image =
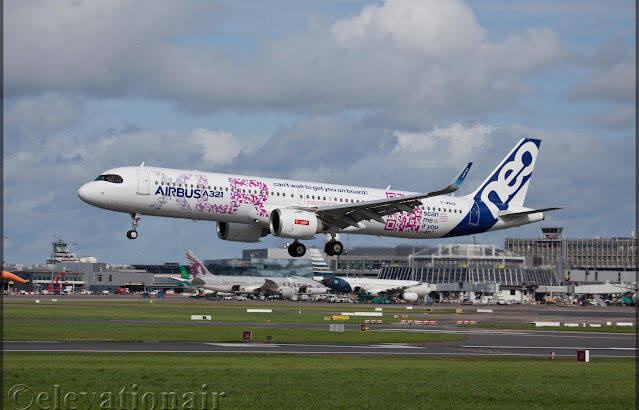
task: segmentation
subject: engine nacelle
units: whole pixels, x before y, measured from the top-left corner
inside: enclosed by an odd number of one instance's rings
[[[297,290],[296,288],[288,287],[283,287],[280,289],[280,293],[282,297],[282,298],[289,299],[291,299],[293,296],[297,294]]]
[[[412,292],[404,292],[402,296],[403,299],[407,302],[415,302],[417,301],[419,297],[416,293]]]
[[[216,230],[219,238],[227,241],[248,242],[258,242],[261,237],[266,235],[265,229],[258,225],[252,224],[246,224],[222,222],[218,222]]]
[[[323,294],[327,293],[328,289],[327,288],[323,286],[311,287],[309,286],[304,289],[303,293],[304,293],[308,295],[316,295]]]
[[[432,289],[426,284],[421,284],[405,289],[406,293],[407,292],[415,293],[418,297],[422,297],[427,296],[431,293]]]
[[[285,208],[283,209],[275,209],[271,214],[269,224],[271,234],[279,237],[297,239],[312,239],[316,233],[322,232],[324,230],[324,225],[313,212]]]

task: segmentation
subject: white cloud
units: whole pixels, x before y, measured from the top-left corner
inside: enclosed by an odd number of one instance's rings
[[[611,67],[606,67],[595,69],[583,80],[571,89],[567,95],[570,100],[594,100],[607,101],[619,103],[635,103],[636,70],[636,66],[633,61],[622,61]]]
[[[471,9],[459,0],[390,0],[381,5],[364,7],[358,16],[338,20],[330,27],[312,25],[306,30],[271,41],[265,41],[250,61],[238,62],[214,49],[195,46],[182,46],[177,39],[198,27],[202,19],[219,14],[218,8],[200,2],[183,4],[170,2],[157,6],[156,2],[69,2],[64,5],[28,1],[11,3],[6,12],[5,82],[9,93],[15,94],[44,89],[72,91],[88,95],[117,96],[138,95],[170,100],[185,108],[200,112],[221,109],[309,110],[332,111],[344,109],[374,110],[378,119],[397,126],[424,128],[438,123],[443,117],[460,114],[489,112],[527,92],[526,79],[531,73],[554,66],[562,52],[556,33],[547,29],[530,29],[509,37],[501,44],[486,41],[486,29],[479,25]]]
[[[51,134],[63,129],[76,125],[80,121],[83,111],[77,98],[57,93],[46,92],[38,96],[21,98],[11,106],[9,106],[4,116],[5,131],[8,138],[16,135],[34,138],[47,138]]]

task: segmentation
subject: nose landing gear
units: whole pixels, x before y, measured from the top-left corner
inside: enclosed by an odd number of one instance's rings
[[[135,213],[131,213],[132,223],[132,229],[127,232],[126,236],[130,239],[135,239],[138,237],[137,228],[138,223],[141,218],[140,214]]]
[[[287,247],[288,252],[291,257],[301,257],[305,255],[306,251],[306,246],[296,240],[291,244]]]

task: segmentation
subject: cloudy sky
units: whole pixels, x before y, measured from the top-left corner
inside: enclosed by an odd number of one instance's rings
[[[42,263],[48,255],[53,233],[73,244],[72,251],[111,263],[159,263],[185,260],[183,251],[189,247],[205,259],[238,256],[247,245],[220,241],[215,234],[215,223],[143,217],[136,241],[126,239],[130,216],[93,208],[77,198],[77,187],[110,167],[140,164],[249,174],[376,187],[426,191],[444,186],[469,161],[475,162],[461,195],[471,191],[522,136],[540,137],[543,143],[525,205],[533,207],[564,205],[570,208],[553,213],[541,225],[563,225],[568,237],[623,236],[635,228],[635,1],[532,1],[380,0],[174,1],[4,0],[4,259],[10,263]],[[538,225],[479,235],[477,241],[503,246],[504,237],[537,237]],[[354,236],[341,238],[346,245],[395,245],[404,241]],[[258,246],[278,246],[278,238],[267,238]],[[438,244],[437,240],[414,242],[417,247]]]

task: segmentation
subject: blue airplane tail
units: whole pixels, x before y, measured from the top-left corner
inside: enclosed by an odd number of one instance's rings
[[[473,210],[479,216],[481,205],[485,205],[492,215],[493,219],[497,219],[499,212],[504,211],[511,207],[523,207],[524,202],[540,146],[541,140],[523,137],[481,185],[472,193],[467,196],[474,199],[476,209],[471,210],[470,224],[472,224]]]

